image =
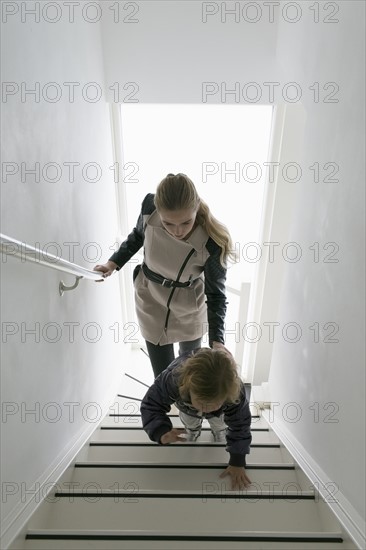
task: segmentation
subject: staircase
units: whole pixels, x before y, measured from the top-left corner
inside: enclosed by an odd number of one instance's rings
[[[213,442],[208,424],[204,422],[202,434],[197,442],[161,446],[150,441],[142,428],[138,405],[148,386],[133,377],[129,377],[129,395],[119,395],[107,416],[57,484],[57,490],[42,503],[30,520],[24,544],[10,547],[27,550],[57,549],[150,550],[156,549],[193,550],[260,550],[274,549],[283,550],[347,550],[356,548],[352,543],[344,541],[344,532],[335,517],[263,418],[253,409],[251,454],[247,457],[247,473],[253,484],[245,491],[231,491],[229,477],[218,478],[227,463],[228,454],[223,444]],[[174,427],[182,427],[176,410],[173,406],[170,414]]]

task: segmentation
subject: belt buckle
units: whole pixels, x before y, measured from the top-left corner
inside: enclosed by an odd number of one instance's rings
[[[173,281],[169,279],[164,278],[162,284],[162,286],[170,288],[172,285]]]
[[[192,286],[195,281],[193,278],[192,274],[189,278],[188,283],[190,283],[186,286],[189,288],[192,287]]]

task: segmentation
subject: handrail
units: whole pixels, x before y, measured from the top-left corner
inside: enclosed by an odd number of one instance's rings
[[[74,289],[78,286],[80,279],[84,278],[96,281],[102,279],[100,272],[92,271],[62,258],[54,255],[46,251],[43,251],[26,243],[7,236],[0,232],[0,248],[1,252],[7,255],[15,257],[23,261],[30,261],[36,264],[74,275],[76,278],[75,284],[69,287],[64,285],[63,281],[60,280],[59,289],[61,297],[65,291]]]

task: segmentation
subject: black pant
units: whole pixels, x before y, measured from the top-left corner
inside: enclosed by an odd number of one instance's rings
[[[174,353],[174,345],[172,344],[163,345],[163,346],[153,344],[150,342],[146,341],[147,348],[149,355],[155,378],[163,371],[164,371],[175,358]],[[179,355],[184,353],[201,347],[201,338],[191,341],[179,342]]]

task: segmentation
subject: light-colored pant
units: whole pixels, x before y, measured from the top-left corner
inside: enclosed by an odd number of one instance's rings
[[[179,416],[183,424],[187,430],[196,431],[200,431],[203,419],[202,417],[194,417],[183,412],[179,410]],[[224,417],[223,413],[220,417],[216,417],[208,418],[207,420],[210,426],[212,432],[218,432],[226,430],[227,426],[224,422]]]

